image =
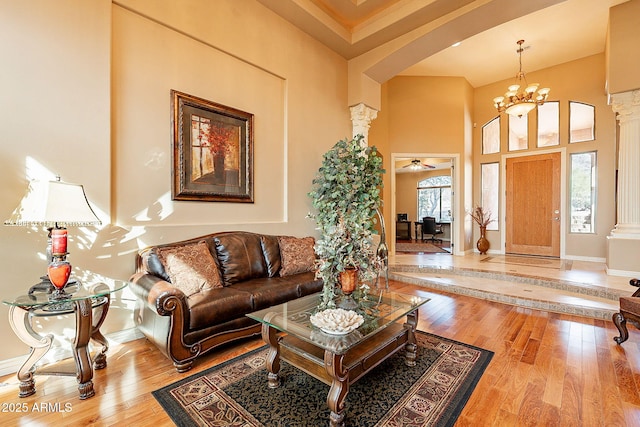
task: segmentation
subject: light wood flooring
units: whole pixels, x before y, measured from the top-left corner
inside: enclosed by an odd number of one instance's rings
[[[612,322],[568,315],[551,313],[481,300],[476,298],[433,291],[399,282],[391,282],[394,290],[430,297],[431,301],[421,308],[419,329],[491,350],[496,353],[455,425],[457,426],[640,426],[640,332],[630,325],[630,339],[620,347],[612,341],[617,332]],[[95,373],[94,380],[96,395],[84,401],[78,399],[75,378],[36,376],[37,394],[23,399],[18,398],[17,380],[14,375],[0,378],[0,425],[7,426],[159,426],[172,425],[171,420],[151,395],[154,390],[261,345],[261,339],[256,337],[225,347],[200,360],[190,372],[178,375],[167,359],[144,339],[121,344],[113,343],[109,351],[107,368]]]

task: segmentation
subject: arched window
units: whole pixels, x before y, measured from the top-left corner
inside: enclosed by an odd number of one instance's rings
[[[418,204],[418,221],[427,216],[435,217],[437,222],[446,222],[451,221],[451,176],[435,176],[427,178],[418,182],[417,192]]]

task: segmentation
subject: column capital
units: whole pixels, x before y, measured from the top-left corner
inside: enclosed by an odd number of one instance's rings
[[[372,108],[363,103],[358,104],[350,107],[353,135],[354,137],[359,134],[364,135],[363,144],[368,144],[368,130],[369,130],[371,121],[376,119],[377,117],[378,110]]]
[[[369,122],[376,119],[377,117],[378,110],[370,107],[363,103],[359,103],[350,107],[352,121],[361,120],[365,120]]]
[[[640,90],[635,90],[633,91],[625,92],[611,95],[611,101],[612,109],[617,115],[617,120],[622,123],[632,120],[640,119]]]

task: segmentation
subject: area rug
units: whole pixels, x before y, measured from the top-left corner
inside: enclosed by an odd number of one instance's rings
[[[442,248],[431,243],[425,242],[417,242],[413,243],[405,242],[396,242],[396,252],[424,253],[448,253],[448,251]]]
[[[297,426],[304,427],[329,425],[329,412],[326,401],[330,387],[283,361],[280,370],[281,386],[275,389],[268,389],[265,362],[268,347],[264,346],[246,354],[188,377],[154,392],[154,396],[177,426]],[[399,352],[352,385],[346,398],[346,411],[345,422],[347,426],[452,426],[459,415],[492,357],[493,352],[423,332],[417,332],[418,354],[416,367],[405,366],[403,352]]]

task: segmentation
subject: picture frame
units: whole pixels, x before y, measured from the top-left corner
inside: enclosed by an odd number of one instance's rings
[[[229,202],[254,203],[253,181],[253,114],[207,100],[175,90],[171,90],[173,158],[172,179],[172,200],[187,201]]]

